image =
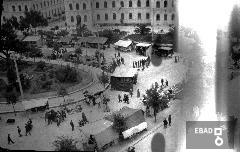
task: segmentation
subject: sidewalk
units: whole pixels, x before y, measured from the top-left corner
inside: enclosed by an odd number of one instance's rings
[[[49,107],[52,108],[57,107],[61,105],[68,104],[73,104],[80,101],[84,100],[85,96],[84,98],[83,92],[86,90],[88,90],[90,92],[95,93],[100,90],[105,90],[102,85],[99,81],[97,76],[97,72],[98,74],[102,73],[102,70],[94,67],[92,67],[85,65],[80,64],[79,66],[78,64],[78,68],[84,71],[91,72],[93,78],[93,82],[81,89],[71,92],[69,92],[69,95],[68,95],[63,98],[64,97],[53,96],[48,98]],[[75,67],[75,65],[69,62],[65,62],[61,60],[48,60],[40,58],[36,58],[35,61],[36,62],[43,61],[47,63],[53,64],[64,65],[68,65],[72,67]],[[13,106],[10,104],[1,104],[0,107],[0,114],[9,113],[13,113],[14,111]],[[18,102],[14,105],[16,113],[17,112],[21,112],[25,111],[24,107],[22,104],[22,102]],[[32,61],[35,59],[29,58],[24,58],[24,60],[28,61]],[[64,103],[64,99],[65,98],[65,101]]]

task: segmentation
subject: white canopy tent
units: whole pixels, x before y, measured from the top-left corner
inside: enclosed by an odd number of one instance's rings
[[[119,40],[118,42],[114,43],[115,48],[118,50],[127,52],[128,51],[132,51],[132,41],[130,40]]]
[[[122,66],[124,65],[121,66],[116,68],[113,74],[112,75],[112,76],[117,77],[134,77],[134,76],[137,72],[137,70],[133,68],[127,68]]]
[[[130,46],[132,43],[132,41],[130,40],[120,40],[117,42],[113,44],[116,46],[118,46],[126,48]]]
[[[148,47],[152,45],[148,43],[139,43],[137,44],[136,45],[136,46],[143,47]]]

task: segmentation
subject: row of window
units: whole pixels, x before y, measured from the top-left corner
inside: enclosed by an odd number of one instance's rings
[[[81,22],[81,17],[82,16],[78,15],[76,17],[77,22],[81,23],[79,22]],[[87,15],[84,15],[84,22],[87,22]],[[75,17],[71,16],[71,22],[74,22],[74,18]]]
[[[142,19],[142,15],[143,14],[139,13],[137,15],[138,20],[141,20]],[[160,21],[160,14],[156,14],[156,21]],[[164,19],[165,21],[168,20],[168,15],[166,14],[164,14]],[[150,19],[150,14],[148,13],[147,12],[145,18],[148,19]],[[112,18],[114,20],[116,20],[116,13],[113,13]],[[105,17],[106,22],[109,18],[109,16],[106,12]],[[133,14],[131,13],[129,13],[129,19],[133,19]],[[98,22],[99,20],[100,22],[100,18],[101,19],[99,14],[98,13],[96,17]],[[174,20],[175,18],[175,14],[172,14],[171,16],[171,20]],[[87,15],[85,15],[84,18],[84,22],[87,22]],[[124,13],[121,13],[121,19],[124,19]],[[74,18],[75,17],[71,16],[71,22],[74,22]],[[80,20],[81,22],[81,17],[79,16],[77,16],[77,20]]]
[[[128,7],[133,7],[133,3],[132,0],[130,0],[128,3]],[[137,7],[142,7],[141,0],[138,0],[137,3]],[[146,0],[145,5],[146,7],[150,7],[150,3],[149,0]],[[159,8],[160,8],[160,1],[158,1],[160,0],[156,1],[156,7]],[[166,0],[164,2],[164,8],[168,7],[168,1]],[[108,3],[106,0],[104,3],[104,8],[108,8]],[[116,6],[116,2],[114,1],[112,1],[112,8],[115,8]],[[121,1],[120,3],[120,7],[125,7],[124,2],[125,1]],[[100,3],[98,2],[96,2],[95,6],[96,8],[100,8]],[[174,0],[172,0],[172,7],[174,7]]]
[[[46,2],[45,0],[42,4],[42,2],[40,3],[40,7],[41,9],[44,5],[44,7],[52,5],[56,5],[54,4],[58,3],[59,0],[51,0],[50,2],[48,1]],[[33,8],[34,10],[37,9],[38,11],[38,4],[33,4]],[[13,4],[12,7],[13,12],[17,11],[16,10],[16,8]],[[18,5],[18,10],[21,11],[22,11],[21,5]],[[25,11],[28,11],[28,8],[26,4],[25,7]]]
[[[82,7],[84,11],[85,9],[86,11],[86,4],[84,2]],[[80,10],[78,9],[80,8],[78,2],[76,5],[76,10]],[[69,9],[72,10],[73,10],[73,7],[71,3],[69,5]]]

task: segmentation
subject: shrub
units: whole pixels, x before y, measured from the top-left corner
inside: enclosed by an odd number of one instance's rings
[[[77,71],[69,66],[63,68],[59,68],[58,71],[57,69],[55,73],[56,77],[57,80],[63,83],[66,82],[70,83],[77,82],[78,80],[78,75]]]
[[[54,70],[50,70],[48,76],[50,79],[54,78],[55,74],[55,71]]]
[[[35,71],[44,71],[45,67],[46,67],[46,63],[42,61],[40,61],[39,63],[38,61]]]
[[[40,78],[41,81],[46,81],[47,77],[45,73],[41,74],[39,78]]]
[[[77,151],[77,148],[76,143],[78,142],[73,139],[68,137],[62,136],[60,137],[58,137],[53,143],[53,144],[55,147],[55,151]]]
[[[31,85],[31,81],[28,76],[29,75],[24,74],[20,74],[20,78],[23,91],[24,90],[28,90],[29,89]]]
[[[0,93],[3,89],[4,91],[7,87],[7,83],[2,79],[0,79]]]
[[[42,85],[42,89],[50,90],[51,88],[52,82],[53,84],[52,80],[51,80],[44,82]]]

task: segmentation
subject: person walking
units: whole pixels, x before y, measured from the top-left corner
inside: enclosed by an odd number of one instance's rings
[[[8,136],[8,144],[13,143],[14,144],[15,143],[11,138],[9,133]]]
[[[22,138],[21,130],[19,126],[17,126],[17,130],[20,138],[21,136]]]
[[[119,103],[122,102],[121,96],[122,95],[118,94],[118,101]]]
[[[163,120],[164,128],[167,128],[168,123],[166,119],[166,118]]]
[[[129,97],[130,96],[126,95],[126,101],[128,105],[129,103]]]
[[[138,88],[137,93],[137,98],[141,97],[140,96],[140,92]]]
[[[88,122],[87,118],[84,112],[82,112],[82,119],[86,124]]]
[[[27,134],[31,135],[30,130],[30,124],[26,123],[25,125],[25,129],[26,135],[27,137]]]
[[[165,83],[166,85],[167,86],[168,86],[168,82],[167,79]]]
[[[161,83],[163,87],[164,79],[161,79]]]
[[[72,130],[73,132],[74,130],[74,125],[71,119],[70,123]]]
[[[135,69],[135,65],[134,64],[135,64],[133,60],[133,69],[134,67]]]
[[[59,128],[60,124],[60,120],[58,116],[57,118],[57,125]]]
[[[120,52],[118,50],[118,57],[120,57]]]
[[[168,123],[170,127],[171,125],[171,115],[169,115],[168,118]]]
[[[129,93],[132,98],[133,93],[132,89],[130,89],[129,92]]]

